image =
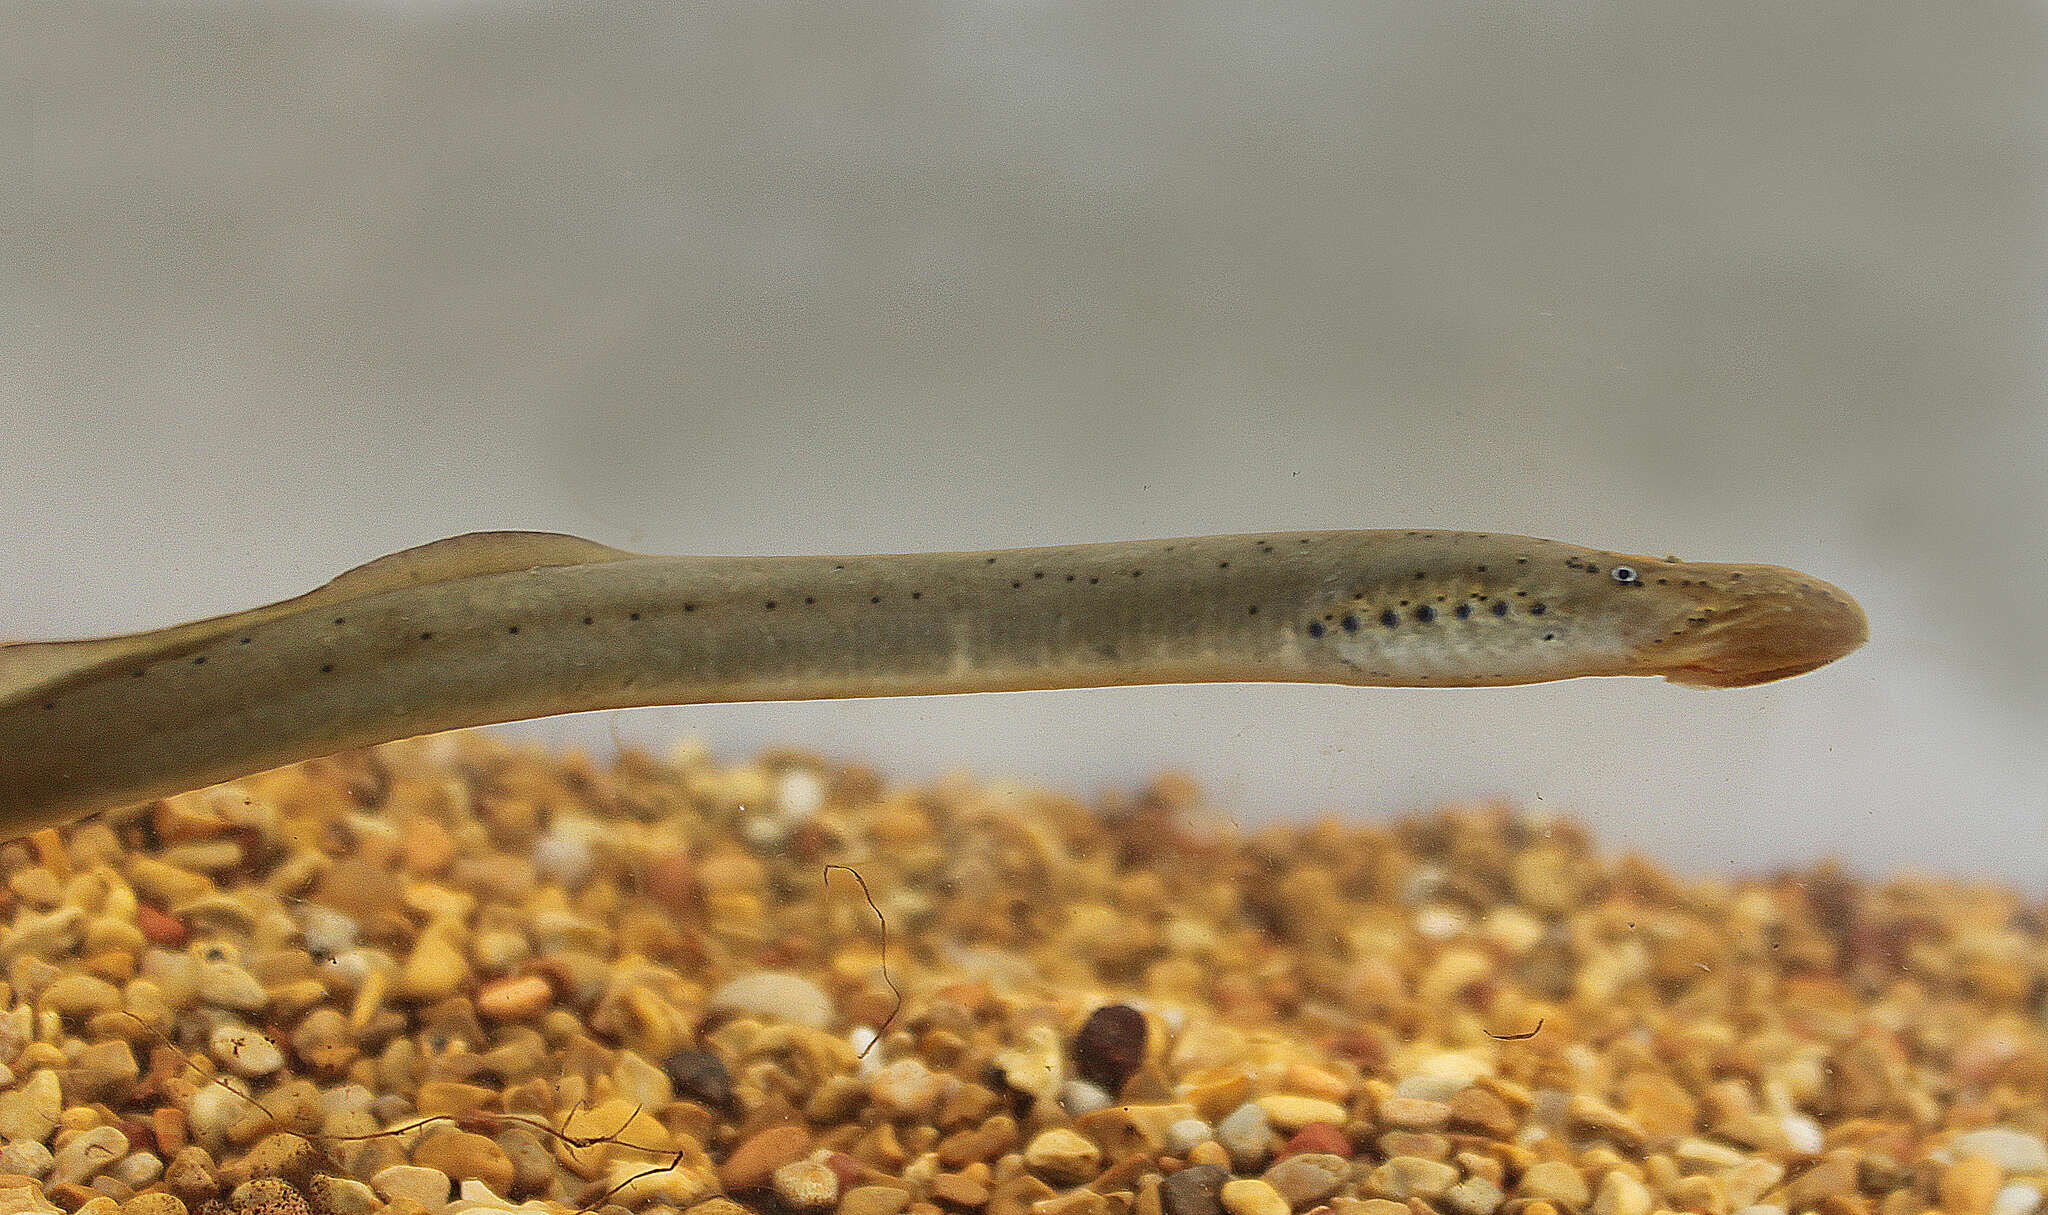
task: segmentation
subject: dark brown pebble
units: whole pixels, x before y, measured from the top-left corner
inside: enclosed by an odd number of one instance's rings
[[[1074,1045],[1074,1063],[1079,1075],[1114,1098],[1120,1094],[1125,1083],[1144,1061],[1148,1030],[1143,1014],[1127,1005],[1113,1004],[1098,1008],[1090,1014],[1078,1032]]]
[[[723,1108],[730,1102],[732,1093],[730,1076],[723,1062],[715,1055],[707,1052],[686,1050],[671,1054],[663,1063],[663,1069],[675,1087],[678,1096],[715,1108]]]
[[[1229,1171],[1218,1165],[1202,1164],[1185,1168],[1165,1178],[1161,1184],[1160,1195],[1166,1215],[1221,1215],[1223,1209],[1220,1197],[1221,1188],[1230,1178]]]

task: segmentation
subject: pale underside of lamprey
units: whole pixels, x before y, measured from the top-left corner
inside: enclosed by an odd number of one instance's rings
[[[343,749],[442,730],[578,711],[662,704],[907,695],[1188,682],[1298,682],[1405,687],[1499,686],[1590,676],[1655,675],[1697,686],[1742,687],[1809,672],[1857,648],[1867,636],[1862,610],[1839,588],[1784,567],[1683,562],[1504,534],[1416,531],[1331,531],[1133,541],[979,552],[803,557],[668,557],[631,554],[575,537],[518,531],[462,535],[373,561],[308,594],[265,607],[129,636],[0,646],[0,838]]]

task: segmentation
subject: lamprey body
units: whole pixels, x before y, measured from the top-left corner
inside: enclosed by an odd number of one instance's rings
[[[560,534],[472,533],[381,558],[294,600],[174,627],[106,639],[0,645],[0,837],[353,747],[448,729],[570,712],[660,704],[861,697],[1190,682],[1298,682],[1411,687],[1484,687],[1590,676],[1655,675],[1699,686],[1741,687],[1804,673],[1851,652],[1867,637],[1863,612],[1839,588],[1789,569],[1626,555],[1547,540],[1487,533],[1381,530],[1222,536],[957,553],[780,557],[644,557]]]

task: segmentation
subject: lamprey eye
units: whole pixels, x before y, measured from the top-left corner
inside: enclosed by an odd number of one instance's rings
[[[1612,571],[1612,576],[1618,583],[1634,583],[1638,581],[1637,571],[1633,567],[1623,566],[1616,566]]]

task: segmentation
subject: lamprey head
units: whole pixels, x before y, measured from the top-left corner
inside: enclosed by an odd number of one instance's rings
[[[1638,572],[1642,593],[1670,601],[1670,608],[1650,615],[1662,618],[1660,632],[1638,639],[1635,652],[1643,674],[1661,674],[1673,682],[1706,687],[1745,687],[1799,675],[1833,662],[1861,646],[1868,637],[1867,619],[1859,605],[1844,590],[1787,567],[1654,561]]]

